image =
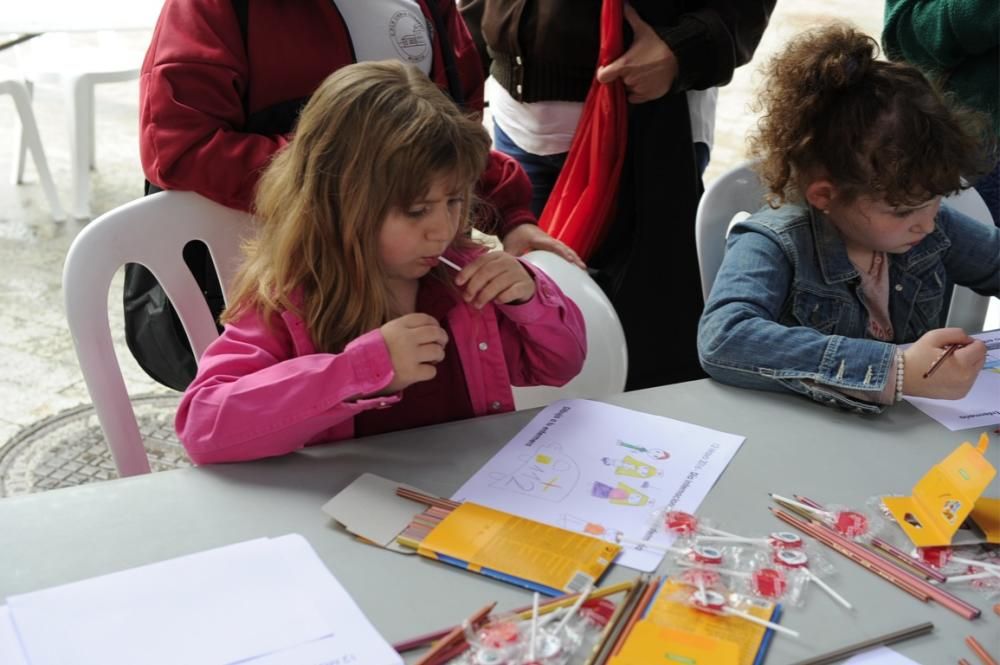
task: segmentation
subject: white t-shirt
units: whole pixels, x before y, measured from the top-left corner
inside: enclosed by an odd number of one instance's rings
[[[575,131],[583,108],[583,102],[549,101],[530,103],[518,102],[498,83],[492,77],[487,80],[486,93],[490,103],[490,110],[495,121],[517,146],[529,153],[537,155],[550,155],[568,152]]]
[[[357,62],[393,59],[417,66],[428,75],[431,70],[433,51],[432,32],[417,0],[332,0],[342,15],[349,31]]]

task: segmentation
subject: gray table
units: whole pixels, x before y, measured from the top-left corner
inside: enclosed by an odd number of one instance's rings
[[[456,622],[490,600],[498,600],[500,608],[530,603],[528,592],[434,562],[357,543],[322,514],[319,506],[365,470],[448,496],[531,419],[535,410],[448,424],[315,448],[285,457],[257,462],[180,470],[0,500],[0,596],[29,591],[252,538],[296,532],[304,535],[386,638],[395,641]],[[796,397],[732,389],[706,380],[618,395],[608,402],[747,436],[747,441],[699,511],[724,528],[763,534],[782,525],[768,513],[768,492],[806,494],[819,500],[859,506],[876,493],[906,492],[929,467],[974,433],[951,433],[905,404],[877,417],[865,417],[825,408]],[[817,589],[810,589],[805,609],[789,609],[783,623],[802,632],[800,641],[777,635],[766,663],[777,665],[923,621],[934,621],[936,633],[894,647],[927,665],[974,658],[961,641],[971,633],[987,647],[1000,652],[1000,621],[983,595],[965,596],[984,611],[981,619],[969,622],[935,604],[923,604],[832,552],[837,569],[836,588],[856,605],[855,612],[845,611]],[[615,568],[605,578],[613,583],[635,575],[629,569]],[[1000,468],[1000,442],[994,434],[989,459]],[[996,482],[986,494],[1000,495]]]

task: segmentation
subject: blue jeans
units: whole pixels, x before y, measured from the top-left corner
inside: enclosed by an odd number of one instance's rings
[[[566,159],[568,153],[561,153],[550,155],[536,155],[528,152],[517,146],[511,138],[494,121],[494,145],[495,149],[515,159],[525,171],[532,185],[532,197],[531,208],[536,216],[540,215],[546,203]]]

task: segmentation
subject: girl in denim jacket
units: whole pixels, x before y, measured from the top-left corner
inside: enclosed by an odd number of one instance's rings
[[[874,413],[907,395],[957,400],[968,392],[985,360],[986,347],[957,328],[943,328],[946,300],[952,283],[968,286],[980,294],[1000,295],[1000,230],[941,206],[941,196],[957,191],[989,167],[982,146],[988,135],[981,117],[950,107],[935,88],[913,66],[877,60],[876,41],[845,25],[835,25],[803,34],[770,63],[760,103],[764,113],[750,143],[772,204],[731,229],[726,254],[700,322],[698,346],[702,366],[715,379],[738,386],[801,393],[825,403]],[[953,344],[959,347],[928,379],[923,374]]]
[[[480,123],[466,116],[417,68],[393,61],[348,65],[325,80],[301,113],[294,140],[278,154],[261,178],[254,211],[259,233],[245,248],[245,257],[224,316],[225,330],[200,359],[197,375],[183,396],[176,419],[178,435],[195,463],[245,460],[287,453],[311,444],[514,409],[511,385],[562,385],[579,372],[587,349],[580,310],[544,274],[502,251],[488,251],[469,237],[469,213],[473,187],[487,162],[490,139]],[[458,264],[458,272],[441,264]]]

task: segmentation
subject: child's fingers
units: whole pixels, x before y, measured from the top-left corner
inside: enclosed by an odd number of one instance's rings
[[[487,252],[477,257],[472,261],[465,265],[455,278],[455,284],[460,287],[468,283],[484,266],[497,260],[502,252]]]
[[[416,362],[420,364],[429,363],[435,364],[440,362],[444,359],[445,355],[444,347],[440,344],[431,342],[418,346],[416,352]]]
[[[935,346],[942,348],[953,345],[962,345],[969,344],[975,340],[962,329],[953,327],[932,330],[925,334],[926,339]]]
[[[964,366],[976,368],[976,372],[985,363],[987,348],[984,342],[974,339],[962,348],[956,350],[953,357],[958,362]]]
[[[401,316],[397,319],[405,328],[417,328],[429,326],[435,326],[440,327],[438,321],[434,317],[424,313],[417,312]]]
[[[485,285],[476,295],[471,304],[478,308],[481,308],[496,298],[502,293],[509,289],[516,284],[516,277],[507,271],[497,276]]]
[[[505,257],[499,256],[488,262],[486,262],[477,268],[475,272],[466,283],[464,287],[464,297],[467,302],[477,301],[480,300],[479,296],[484,288],[499,276],[510,270],[510,265]],[[517,262],[511,256],[510,261]]]
[[[447,333],[438,323],[438,322],[431,317],[434,325],[427,325],[411,329],[412,340],[419,345],[432,344],[441,347],[446,346],[449,340]]]
[[[496,297],[496,301],[504,304],[508,304],[514,302],[523,302],[529,300],[533,294],[533,290],[529,283],[518,281],[500,293]]]

